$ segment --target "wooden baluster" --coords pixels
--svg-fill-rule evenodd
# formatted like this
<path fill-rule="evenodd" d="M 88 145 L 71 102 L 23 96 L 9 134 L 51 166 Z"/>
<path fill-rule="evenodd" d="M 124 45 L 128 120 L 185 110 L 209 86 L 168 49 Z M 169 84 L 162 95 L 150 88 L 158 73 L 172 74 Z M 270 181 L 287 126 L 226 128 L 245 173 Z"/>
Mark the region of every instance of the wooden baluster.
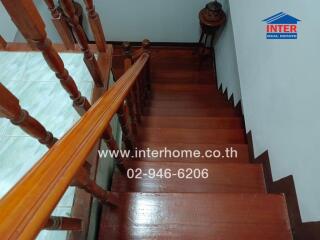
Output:
<path fill-rule="evenodd" d="M 131 119 L 131 125 L 133 133 L 136 135 L 137 131 L 137 122 L 140 122 L 140 115 L 138 114 L 138 110 L 135 99 L 135 95 L 134 88 L 130 90 L 130 91 L 126 101 L 128 106 L 129 112 Z M 129 42 L 124 42 L 123 45 L 123 53 L 125 57 L 124 60 L 124 67 L 125 73 L 132 65 L 133 61 L 132 56 L 131 47 Z"/>
<path fill-rule="evenodd" d="M 145 93 L 144 100 L 149 97 L 150 93 L 151 93 L 150 70 L 150 61 L 149 59 L 145 67 L 144 72 L 144 84 L 143 86 L 145 90 Z M 144 51 L 144 53 L 150 53 L 150 48 L 151 44 L 149 40 L 148 39 L 144 39 L 142 43 L 142 47 Z"/>
<path fill-rule="evenodd" d="M 69 49 L 73 50 L 75 48 L 75 44 L 73 36 L 67 23 L 63 17 L 62 14 L 56 6 L 53 0 L 44 0 L 44 1 L 47 5 L 49 10 L 50 10 L 52 17 L 52 21 L 58 33 L 66 48 Z"/>
<path fill-rule="evenodd" d="M 61 84 L 68 93 L 70 97 L 73 101 L 73 105 L 79 114 L 82 114 L 90 108 L 90 104 L 88 100 L 83 96 L 82 96 L 75 83 L 73 79 L 65 68 L 62 60 L 57 51 L 53 48 L 52 43 L 47 37 L 44 23 L 32 0 L 2 0 L 2 2 L 17 27 L 29 41 L 33 42 L 36 47 L 41 51 L 46 61 L 51 69 L 55 72 L 58 79 L 60 79 Z"/>
<path fill-rule="evenodd" d="M 119 151 L 119 149 L 116 140 L 114 139 L 111 126 L 109 125 L 107 129 L 105 131 L 102 137 L 105 141 L 109 150 L 114 151 Z M 116 162 L 116 164 L 119 170 L 123 173 L 127 172 L 126 171 L 126 167 L 125 169 L 124 163 L 125 159 L 119 154 L 117 158 L 115 158 Z"/>
<path fill-rule="evenodd" d="M 127 105 L 122 105 L 117 112 L 119 120 L 123 134 L 123 140 L 127 149 L 133 150 L 133 144 L 132 135 L 130 129 L 128 117 L 127 113 L 128 113 L 126 108 L 125 106 Z"/>
<path fill-rule="evenodd" d="M 133 86 L 134 102 L 134 103 L 136 107 L 136 117 L 139 124 L 141 121 L 141 117 L 143 109 L 142 110 L 141 98 L 141 94 L 140 89 L 141 91 L 141 86 L 140 79 L 141 81 L 141 76 L 139 76 L 137 80 L 135 85 Z"/>
<path fill-rule="evenodd" d="M 136 109 L 134 103 L 134 98 L 132 92 L 132 90 L 129 94 L 129 95 L 126 100 L 126 105 L 127 103 L 129 113 L 131 120 L 131 127 L 133 135 L 136 135 L 137 133 L 137 124 L 138 120 L 137 118 Z"/>
<path fill-rule="evenodd" d="M 0 36 L 0 49 L 5 49 L 7 45 L 7 43 L 1 35 Z"/>
<path fill-rule="evenodd" d="M 81 219 L 71 218 L 65 217 L 51 216 L 47 222 L 44 226 L 43 229 L 48 230 L 56 230 L 75 231 L 82 231 L 83 229 L 82 225 L 82 221 Z"/>
<path fill-rule="evenodd" d="M 117 205 L 117 197 L 115 193 L 112 193 L 108 191 L 106 191 L 95 183 L 94 181 L 90 179 L 90 175 L 88 173 L 85 168 L 81 167 L 80 169 L 73 180 L 72 185 L 80 188 L 91 194 L 104 204 L 110 203 L 114 205 Z"/>
<path fill-rule="evenodd" d="M 27 133 L 38 140 L 40 143 L 45 144 L 49 149 L 57 140 L 53 135 L 53 134 L 45 129 L 44 126 L 35 119 L 29 115 L 27 111 L 21 108 L 19 101 L 13 94 L 0 83 L 0 117 L 4 117 L 10 120 L 14 124 L 19 126 Z"/>
<path fill-rule="evenodd" d="M 74 6 L 72 0 L 61 0 L 61 5 L 63 10 L 65 14 L 69 19 L 69 22 L 71 26 L 75 36 L 84 54 L 84 61 L 97 87 L 103 87 L 103 84 L 102 75 L 96 59 L 94 55 L 89 48 L 85 33 L 81 25 L 80 24 L 78 16 L 76 15 Z"/>
<path fill-rule="evenodd" d="M 106 52 L 106 42 L 104 33 L 100 19 L 99 14 L 95 11 L 95 7 L 93 3 L 93 0 L 84 0 L 86 6 L 88 17 L 92 32 L 94 36 L 98 50 L 101 52 Z"/>

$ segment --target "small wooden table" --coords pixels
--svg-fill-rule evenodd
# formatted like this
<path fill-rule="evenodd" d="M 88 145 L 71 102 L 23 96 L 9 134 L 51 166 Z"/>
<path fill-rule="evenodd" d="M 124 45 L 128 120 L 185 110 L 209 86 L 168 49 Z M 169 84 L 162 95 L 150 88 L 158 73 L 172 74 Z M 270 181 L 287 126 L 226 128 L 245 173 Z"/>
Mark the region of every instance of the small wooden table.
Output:
<path fill-rule="evenodd" d="M 211 39 L 209 47 L 212 53 L 214 49 L 214 37 L 216 32 L 226 21 L 226 16 L 223 11 L 215 12 L 213 12 L 206 8 L 205 8 L 200 11 L 199 16 L 200 23 L 201 27 L 201 35 L 198 44 L 198 48 L 204 47 L 200 53 L 202 55 L 203 55 L 207 47 L 207 42 L 210 37 Z M 204 38 L 204 43 L 203 41 Z"/>

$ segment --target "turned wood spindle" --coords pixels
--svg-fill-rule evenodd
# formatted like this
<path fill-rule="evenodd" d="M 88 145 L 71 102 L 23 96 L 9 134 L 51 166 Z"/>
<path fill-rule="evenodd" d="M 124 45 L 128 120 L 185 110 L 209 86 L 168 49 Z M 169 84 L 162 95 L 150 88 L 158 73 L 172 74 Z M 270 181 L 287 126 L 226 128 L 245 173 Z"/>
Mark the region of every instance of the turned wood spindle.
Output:
<path fill-rule="evenodd" d="M 116 194 L 105 190 L 99 186 L 92 180 L 91 180 L 89 175 L 87 171 L 82 166 L 80 169 L 73 180 L 72 185 L 80 188 L 91 194 L 98 199 L 101 203 L 105 204 L 110 203 L 114 205 L 117 205 L 117 199 Z"/>
<path fill-rule="evenodd" d="M 49 148 L 54 145 L 57 140 L 53 135 L 53 134 L 45 129 L 44 126 L 35 119 L 29 115 L 27 111 L 21 108 L 19 101 L 11 92 L 0 83 L 0 117 L 4 117 L 10 120 L 13 124 L 18 126 L 27 133 L 38 140 L 41 144 L 45 144 Z"/>
<path fill-rule="evenodd" d="M 75 47 L 75 44 L 73 36 L 67 23 L 63 17 L 62 14 L 56 6 L 53 0 L 44 0 L 48 8 L 51 13 L 52 19 L 52 21 L 62 41 L 67 49 L 71 49 L 72 51 Z"/>
<path fill-rule="evenodd" d="M 151 92 L 150 72 L 150 59 L 149 59 L 144 69 L 144 87 L 146 90 L 145 98 L 149 97 L 149 96 Z M 148 39 L 144 39 L 142 43 L 142 46 L 144 53 L 149 53 L 150 55 L 150 50 L 151 44 L 149 40 Z"/>
<path fill-rule="evenodd" d="M 101 52 L 106 52 L 106 42 L 104 33 L 102 25 L 100 19 L 99 14 L 96 12 L 95 7 L 93 3 L 93 0 L 84 0 L 84 3 L 85 1 L 87 11 L 89 23 L 96 42 L 97 47 L 100 53 Z"/>
<path fill-rule="evenodd" d="M 48 230 L 55 230 L 74 231 L 81 231 L 83 230 L 82 221 L 81 219 L 72 218 L 56 216 L 50 216 L 50 217 L 44 226 L 43 229 Z"/>
<path fill-rule="evenodd" d="M 134 104 L 134 99 L 132 90 L 129 94 L 129 95 L 126 100 L 126 105 L 127 103 L 129 113 L 131 120 L 131 127 L 133 135 L 137 135 L 137 124 L 138 120 L 137 117 L 137 113 L 136 106 Z"/>
<path fill-rule="evenodd" d="M 109 150 L 114 151 L 119 151 L 119 149 L 116 140 L 114 139 L 111 126 L 109 125 L 105 131 L 104 132 L 102 137 L 106 143 Z M 125 173 L 126 170 L 124 164 L 125 159 L 119 154 L 115 160 L 116 160 L 116 164 L 119 169 L 122 173 Z"/>
<path fill-rule="evenodd" d="M 128 96 L 127 98 L 127 102 L 132 123 L 132 125 L 133 132 L 136 136 L 137 130 L 137 122 L 140 122 L 139 107 L 138 109 L 136 98 L 136 91 L 135 85 L 130 91 Z M 123 46 L 124 62 L 124 71 L 126 72 L 131 67 L 133 63 L 133 59 L 132 55 L 131 46 L 129 42 L 124 42 L 122 46 Z"/>
<path fill-rule="evenodd" d="M 74 6 L 72 0 L 61 0 L 61 5 L 63 10 L 65 14 L 68 18 L 73 31 L 76 38 L 80 46 L 82 51 L 84 54 L 84 61 L 97 87 L 103 87 L 103 84 L 102 75 L 96 59 L 94 55 L 89 48 L 88 42 L 84 31 L 79 21 L 79 17 L 76 14 Z"/>
<path fill-rule="evenodd" d="M 52 43 L 47 37 L 47 34 L 45 30 L 45 25 L 35 5 L 32 0 L 1 0 L 4 6 L 11 17 L 13 21 L 17 27 L 29 41 L 33 43 L 42 53 L 46 61 L 49 66 L 55 73 L 61 84 L 68 93 L 70 97 L 73 101 L 73 105 L 77 112 L 81 115 L 90 108 L 90 104 L 88 100 L 83 96 L 81 94 L 77 87 L 75 82 L 66 69 L 65 70 L 64 64 L 61 58 L 55 49 L 53 48 Z"/>
<path fill-rule="evenodd" d="M 133 143 L 131 131 L 129 124 L 128 113 L 126 108 L 125 106 L 127 105 L 122 105 L 117 112 L 119 120 L 123 134 L 123 140 L 127 149 L 133 150 Z"/>
<path fill-rule="evenodd" d="M 7 45 L 7 43 L 1 35 L 0 36 L 0 49 L 5 49 Z"/>

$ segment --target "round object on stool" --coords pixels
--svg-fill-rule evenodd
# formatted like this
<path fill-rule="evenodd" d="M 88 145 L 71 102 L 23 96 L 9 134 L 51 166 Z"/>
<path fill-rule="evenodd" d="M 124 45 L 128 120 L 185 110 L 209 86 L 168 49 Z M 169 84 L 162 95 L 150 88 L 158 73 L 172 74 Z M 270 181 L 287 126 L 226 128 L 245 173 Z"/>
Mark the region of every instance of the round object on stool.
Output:
<path fill-rule="evenodd" d="M 200 22 L 203 29 L 205 33 L 214 33 L 218 28 L 224 24 L 226 20 L 226 16 L 222 9 L 222 5 L 219 2 L 215 1 L 207 4 L 205 8 L 200 11 L 199 16 Z"/>

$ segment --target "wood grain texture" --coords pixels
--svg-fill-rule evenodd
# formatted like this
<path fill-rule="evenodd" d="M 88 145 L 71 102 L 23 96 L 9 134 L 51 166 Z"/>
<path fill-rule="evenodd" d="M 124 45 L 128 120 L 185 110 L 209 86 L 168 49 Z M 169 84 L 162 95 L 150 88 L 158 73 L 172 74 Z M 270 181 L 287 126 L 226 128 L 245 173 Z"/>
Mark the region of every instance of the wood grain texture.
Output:
<path fill-rule="evenodd" d="M 149 128 L 141 127 L 138 134 L 138 138 L 140 141 L 144 141 L 156 143 L 161 143 L 165 146 L 166 143 L 182 143 L 205 144 L 229 144 L 242 144 L 246 143 L 245 135 L 243 130 L 239 129 L 186 129 L 180 128 L 176 129 L 170 128 Z"/>
<path fill-rule="evenodd" d="M 189 150 L 193 151 L 198 150 L 203 153 L 207 150 L 213 150 L 211 151 L 217 150 L 222 153 L 221 157 L 213 158 L 215 157 L 207 158 L 194 158 L 196 157 L 188 158 L 184 158 L 185 161 L 190 161 L 201 162 L 205 161 L 220 162 L 220 161 L 227 162 L 239 162 L 248 163 L 249 161 L 248 150 L 248 146 L 245 144 L 198 144 L 176 143 L 166 143 L 165 145 L 161 143 L 143 142 L 137 142 L 137 149 L 143 149 L 145 150 L 150 149 L 159 151 L 164 149 L 165 147 L 171 151 L 176 150 L 182 151 L 185 150 Z M 141 157 L 142 160 L 151 161 L 177 161 L 177 159 L 172 157 L 168 157 L 165 159 L 157 157 L 149 157 Z M 231 149 L 236 150 L 238 156 L 230 156 L 230 158 L 227 158 L 225 152 L 226 149 Z"/>
<path fill-rule="evenodd" d="M 211 239 L 232 240 L 236 239 L 243 240 L 253 239 L 266 240 L 286 240 L 291 239 L 290 226 L 288 221 L 284 195 L 248 194 L 221 194 L 199 193 L 185 193 L 181 194 L 175 193 L 168 194 L 164 193 L 119 193 L 119 204 L 122 208 L 114 208 L 106 207 L 103 212 L 99 237 L 100 240 L 107 239 L 109 240 L 146 239 Z"/>
<path fill-rule="evenodd" d="M 242 118 L 234 117 L 229 118 L 201 117 L 190 117 L 186 118 L 182 117 L 171 117 L 143 116 L 141 121 L 143 126 L 149 128 L 179 128 L 202 129 L 241 129 L 243 126 L 243 122 Z"/>
<path fill-rule="evenodd" d="M 200 169 L 198 170 L 208 169 L 208 178 L 197 178 L 190 172 L 189 178 L 180 178 L 176 175 L 169 178 L 154 177 L 141 174 L 141 179 L 139 178 L 128 179 L 126 175 L 119 173 L 114 174 L 112 187 L 112 191 L 117 192 L 134 192 L 157 193 L 189 193 L 187 192 L 212 193 L 266 193 L 263 172 L 261 165 L 246 164 L 240 163 L 214 163 L 210 162 L 202 163 L 193 163 L 185 161 L 182 159 L 176 159 L 176 162 L 158 162 L 130 161 L 126 161 L 125 165 L 127 169 L 141 169 L 143 174 L 148 174 L 149 169 L 153 169 L 156 171 L 170 169 L 170 174 L 178 174 L 179 170 L 183 174 L 189 174 L 186 169 Z"/>

